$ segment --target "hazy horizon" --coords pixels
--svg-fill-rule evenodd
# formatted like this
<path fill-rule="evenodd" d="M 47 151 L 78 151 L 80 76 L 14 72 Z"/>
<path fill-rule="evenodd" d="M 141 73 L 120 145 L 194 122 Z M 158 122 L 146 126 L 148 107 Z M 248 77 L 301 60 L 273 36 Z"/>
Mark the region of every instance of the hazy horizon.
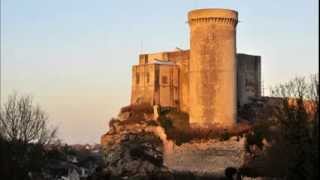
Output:
<path fill-rule="evenodd" d="M 296 76 L 305 76 L 318 72 L 319 58 L 318 49 L 319 45 L 318 38 L 318 0 L 286 0 L 274 3 L 250 0 L 242 1 L 226 0 L 222 1 L 210 0 L 196 0 L 183 2 L 176 0 L 152 1 L 148 0 L 134 1 L 127 1 L 121 0 L 113 2 L 94 0 L 90 1 L 76 0 L 65 1 L 61 0 L 51 1 L 31 0 L 25 1 L 11 0 L 1 2 L 1 102 L 5 101 L 8 95 L 15 91 L 21 94 L 33 95 L 35 103 L 40 105 L 48 114 L 53 125 L 60 127 L 58 137 L 68 143 L 98 143 L 101 135 L 107 131 L 108 119 L 116 116 L 121 107 L 129 104 L 131 89 L 131 66 L 138 63 L 138 54 L 143 53 L 175 50 L 176 46 L 182 49 L 189 49 L 189 28 L 187 22 L 187 14 L 191 9 L 206 8 L 224 8 L 238 10 L 240 23 L 237 28 L 237 52 L 261 56 L 262 72 L 262 78 L 266 94 L 269 87 L 288 80 Z"/>

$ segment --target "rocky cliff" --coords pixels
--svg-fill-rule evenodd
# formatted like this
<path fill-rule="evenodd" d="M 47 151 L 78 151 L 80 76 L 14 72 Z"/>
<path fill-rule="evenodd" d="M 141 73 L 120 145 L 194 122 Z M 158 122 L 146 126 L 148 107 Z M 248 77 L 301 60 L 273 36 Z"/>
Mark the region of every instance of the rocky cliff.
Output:
<path fill-rule="evenodd" d="M 125 178 L 128 177 L 153 177 L 153 179 L 170 179 L 170 171 L 164 164 L 164 152 L 166 152 L 167 146 L 165 133 L 157 121 L 153 120 L 152 115 L 148 113 L 131 112 L 131 110 L 126 110 L 126 112 L 121 112 L 117 119 L 110 120 L 109 127 L 109 131 L 103 135 L 101 139 L 106 167 L 105 171 L 114 176 Z"/>
<path fill-rule="evenodd" d="M 217 179 L 225 178 L 226 168 L 235 169 L 234 174 L 237 168 L 241 166 L 243 162 L 244 146 L 244 139 L 232 138 L 226 141 L 212 140 L 204 142 L 199 141 L 186 143 L 179 146 L 175 145 L 172 141 L 168 140 L 164 130 L 156 119 L 152 110 L 128 108 L 121 111 L 116 119 L 112 119 L 109 124 L 109 131 L 101 137 L 101 143 L 103 148 L 104 158 L 106 165 L 105 171 L 114 176 L 125 178 L 132 177 L 152 177 L 152 179 L 176 179 L 176 176 L 182 176 L 181 172 L 188 172 L 198 177 L 208 175 Z"/>

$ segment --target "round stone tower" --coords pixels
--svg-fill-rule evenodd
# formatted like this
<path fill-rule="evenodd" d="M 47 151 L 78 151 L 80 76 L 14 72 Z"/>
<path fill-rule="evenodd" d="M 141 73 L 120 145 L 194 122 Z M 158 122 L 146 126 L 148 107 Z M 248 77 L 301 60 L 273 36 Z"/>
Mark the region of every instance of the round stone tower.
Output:
<path fill-rule="evenodd" d="M 190 108 L 189 112 L 190 118 L 190 123 L 197 125 L 204 126 L 215 123 L 225 127 L 234 125 L 236 121 L 237 106 L 236 91 L 236 33 L 236 26 L 238 22 L 238 14 L 236 11 L 224 9 L 199 9 L 188 12 L 188 20 L 190 28 L 190 56 L 189 75 L 190 81 L 189 88 L 189 98 Z"/>

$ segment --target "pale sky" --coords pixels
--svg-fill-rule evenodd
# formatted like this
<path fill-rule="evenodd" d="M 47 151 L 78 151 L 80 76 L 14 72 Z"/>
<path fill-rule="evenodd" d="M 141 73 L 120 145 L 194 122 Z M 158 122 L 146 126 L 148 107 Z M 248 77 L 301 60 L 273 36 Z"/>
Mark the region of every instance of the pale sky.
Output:
<path fill-rule="evenodd" d="M 240 22 L 237 28 L 237 51 L 262 56 L 262 77 L 264 82 L 265 92 L 272 85 L 288 80 L 297 75 L 307 75 L 318 72 L 319 57 L 318 26 L 319 17 L 318 0 L 218 0 L 113 0 L 1 0 L 1 7 L 1 89 L 2 101 L 14 91 L 19 93 L 32 95 L 35 102 L 41 106 L 49 114 L 51 123 L 59 127 L 59 137 L 66 143 L 94 143 L 99 142 L 100 137 L 107 129 L 107 122 L 111 117 L 115 117 L 121 107 L 129 104 L 131 85 L 131 65 L 138 63 L 138 53 L 154 52 L 168 50 L 173 50 L 176 46 L 185 49 L 189 49 L 189 30 L 187 22 L 187 11 L 197 8 L 226 8 L 238 10 Z"/>

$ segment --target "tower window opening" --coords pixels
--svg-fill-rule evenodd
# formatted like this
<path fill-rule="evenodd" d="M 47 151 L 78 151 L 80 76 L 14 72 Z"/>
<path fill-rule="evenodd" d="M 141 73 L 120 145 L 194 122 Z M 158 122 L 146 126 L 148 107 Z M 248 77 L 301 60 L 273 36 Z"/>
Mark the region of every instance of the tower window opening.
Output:
<path fill-rule="evenodd" d="M 140 78 L 139 73 L 136 73 L 136 84 L 139 84 Z"/>
<path fill-rule="evenodd" d="M 150 78 L 150 76 L 148 72 L 146 75 L 147 84 L 148 82 L 149 84 Z"/>
<path fill-rule="evenodd" d="M 161 79 L 162 83 L 163 84 L 167 84 L 168 82 L 167 76 L 162 76 L 162 81 Z"/>

